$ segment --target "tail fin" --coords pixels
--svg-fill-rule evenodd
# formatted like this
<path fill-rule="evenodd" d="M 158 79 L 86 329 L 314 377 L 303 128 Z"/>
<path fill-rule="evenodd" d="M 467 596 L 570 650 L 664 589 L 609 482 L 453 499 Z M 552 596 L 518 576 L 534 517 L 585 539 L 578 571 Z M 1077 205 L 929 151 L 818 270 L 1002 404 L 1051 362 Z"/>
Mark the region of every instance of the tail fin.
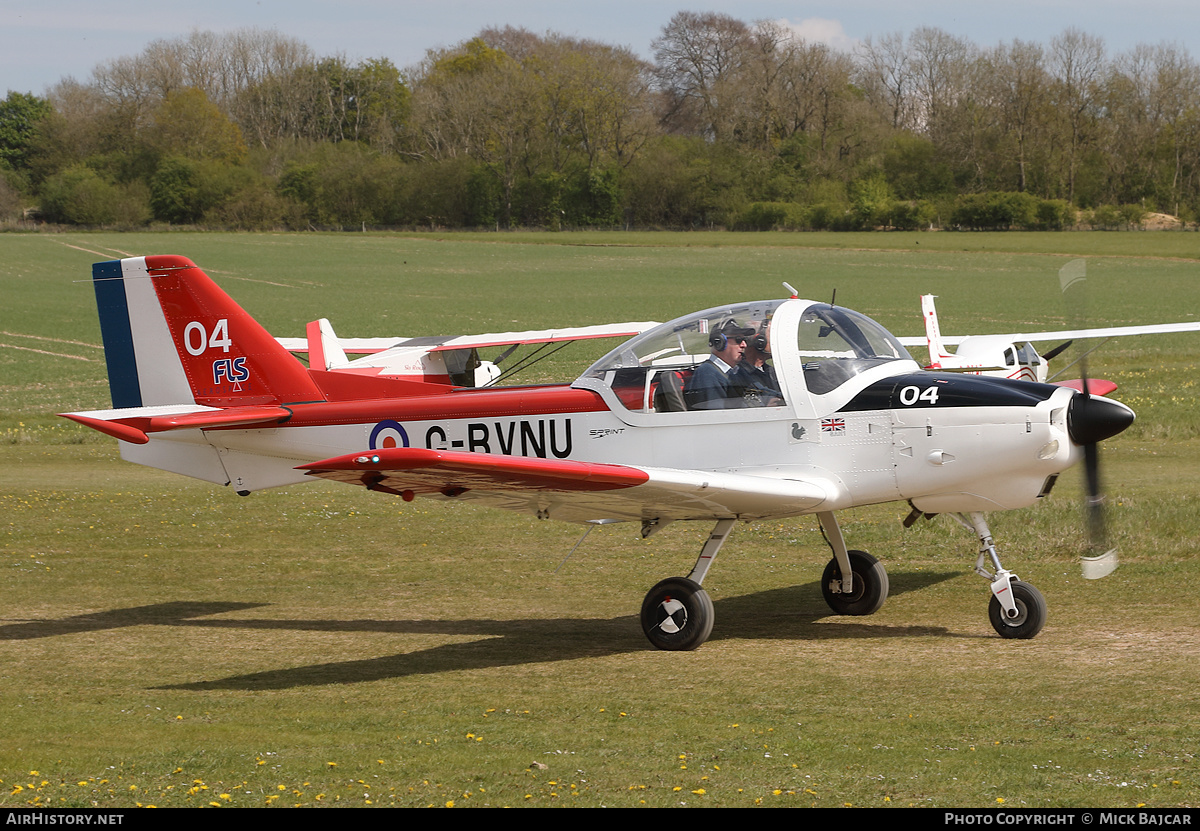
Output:
<path fill-rule="evenodd" d="M 931 366 L 940 366 L 943 359 L 953 357 L 947 352 L 942 340 L 936 310 L 934 303 L 936 295 L 925 295 L 921 296 L 922 304 L 922 311 L 925 323 L 927 341 Z"/>
<path fill-rule="evenodd" d="M 170 255 L 124 259 L 94 264 L 93 275 L 114 409 L 190 403 L 219 407 L 277 404 L 325 400 L 304 367 L 188 258 Z"/>
<path fill-rule="evenodd" d="M 350 362 L 343 347 L 342 348 L 329 320 L 324 317 L 316 321 L 309 322 L 306 329 L 310 367 L 323 370 L 331 370 L 344 367 Z"/>

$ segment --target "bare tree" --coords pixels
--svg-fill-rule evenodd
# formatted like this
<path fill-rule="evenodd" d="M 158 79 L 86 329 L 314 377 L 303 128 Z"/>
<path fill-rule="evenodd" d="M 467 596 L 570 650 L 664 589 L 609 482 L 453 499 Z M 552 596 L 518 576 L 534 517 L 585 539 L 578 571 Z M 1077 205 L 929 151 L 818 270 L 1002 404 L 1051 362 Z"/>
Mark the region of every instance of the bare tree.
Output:
<path fill-rule="evenodd" d="M 1079 159 L 1085 145 L 1094 138 L 1095 123 L 1099 114 L 1097 106 L 1106 67 L 1105 47 L 1101 39 L 1088 35 L 1077 29 L 1069 28 L 1051 41 L 1049 70 L 1053 78 L 1053 113 L 1064 135 L 1055 143 L 1064 157 L 1065 191 L 1064 195 L 1067 200 L 1074 201 Z"/>
<path fill-rule="evenodd" d="M 1170 44 L 1151 46 L 1142 44 L 1119 57 L 1112 68 L 1105 89 L 1104 107 L 1108 122 L 1104 137 L 1113 201 L 1132 201 L 1148 197 L 1155 197 L 1163 208 L 1178 212 L 1187 186 L 1194 192 L 1200 161 L 1200 68 L 1185 50 Z"/>
<path fill-rule="evenodd" d="M 1168 191 L 1172 212 L 1178 216 L 1184 181 L 1189 174 L 1194 178 L 1198 154 L 1198 129 L 1200 125 L 1200 68 L 1184 48 L 1173 45 L 1162 44 L 1154 50 L 1154 83 L 1152 89 L 1152 110 L 1163 125 L 1163 142 L 1170 155 L 1170 183 Z"/>
<path fill-rule="evenodd" d="M 729 118 L 736 110 L 739 75 L 745 64 L 751 40 L 750 31 L 746 24 L 727 15 L 711 13 L 678 12 L 652 43 L 658 83 L 665 97 L 667 107 L 662 119 L 668 129 L 699 134 L 717 140 L 727 137 Z"/>
<path fill-rule="evenodd" d="M 882 37 L 877 41 L 867 37 L 859 51 L 860 71 L 863 85 L 869 100 L 885 114 L 894 129 L 910 129 L 914 127 L 915 109 L 913 97 L 914 75 L 913 61 L 903 34 L 893 33 Z"/>
<path fill-rule="evenodd" d="M 976 51 L 969 42 L 935 27 L 919 27 L 908 37 L 911 60 L 913 126 L 936 141 L 948 113 L 969 93 L 970 67 Z"/>
<path fill-rule="evenodd" d="M 1016 168 L 1016 189 L 1023 192 L 1028 190 L 1031 157 L 1036 142 L 1046 136 L 1046 122 L 1048 118 L 1048 91 L 1043 49 L 1036 44 L 1014 40 L 1011 44 L 998 46 L 986 55 L 989 73 L 989 102 L 1000 116 L 1000 125 L 1004 141 L 1010 148 L 1009 153 Z"/>

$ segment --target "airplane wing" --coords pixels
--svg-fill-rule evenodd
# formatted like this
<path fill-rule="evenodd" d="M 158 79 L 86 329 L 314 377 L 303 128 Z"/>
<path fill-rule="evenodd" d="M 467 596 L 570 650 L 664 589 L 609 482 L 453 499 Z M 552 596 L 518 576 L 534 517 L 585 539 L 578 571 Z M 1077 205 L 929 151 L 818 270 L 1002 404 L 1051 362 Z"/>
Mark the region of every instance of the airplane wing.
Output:
<path fill-rule="evenodd" d="M 631 337 L 660 324 L 652 321 L 643 321 L 567 328 L 552 330 L 537 330 L 454 337 L 430 350 L 440 351 L 476 347 L 484 347 L 517 344 L 546 343 L 613 337 Z"/>
<path fill-rule="evenodd" d="M 338 344 L 346 353 L 363 354 L 373 354 L 398 346 L 421 347 L 431 352 L 506 345 L 559 342 L 611 337 L 631 337 L 657 325 L 655 321 L 595 325 L 582 327 L 460 336 L 441 336 L 406 338 L 338 338 Z M 310 350 L 308 338 L 276 338 L 278 342 L 290 352 L 305 353 Z"/>
<path fill-rule="evenodd" d="M 339 344 L 346 353 L 361 354 L 374 354 L 404 343 L 411 339 L 396 337 L 379 337 L 377 338 L 339 338 Z M 277 337 L 276 341 L 288 351 L 294 353 L 308 353 L 310 348 L 308 340 L 304 338 Z"/>
<path fill-rule="evenodd" d="M 1182 322 L 1170 324 L 1157 324 L 1117 327 L 1040 332 L 1012 333 L 987 336 L 1018 343 L 1028 341 L 1034 342 L 1065 339 L 1104 338 L 1139 335 L 1175 333 L 1200 331 L 1200 322 Z M 925 346 L 928 341 L 926 336 L 897 338 L 903 346 Z M 942 342 L 947 345 L 958 345 L 968 337 L 979 336 L 951 336 L 942 338 Z"/>
<path fill-rule="evenodd" d="M 297 466 L 311 475 L 413 499 L 416 495 L 477 500 L 487 505 L 567 521 L 623 520 L 627 521 L 726 518 L 756 519 L 807 513 L 836 496 L 840 488 L 831 480 L 778 478 L 734 473 L 647 467 L 416 448 L 389 448 L 342 456 Z"/>

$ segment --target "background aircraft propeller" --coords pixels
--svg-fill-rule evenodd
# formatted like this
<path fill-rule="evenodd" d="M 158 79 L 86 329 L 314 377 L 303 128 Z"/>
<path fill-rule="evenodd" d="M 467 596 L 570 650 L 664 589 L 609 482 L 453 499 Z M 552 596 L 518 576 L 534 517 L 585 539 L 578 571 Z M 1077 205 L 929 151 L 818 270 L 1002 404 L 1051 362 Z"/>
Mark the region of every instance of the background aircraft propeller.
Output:
<path fill-rule="evenodd" d="M 1043 360 L 1048 361 L 1056 357 L 1072 345 L 1074 341 L 1072 340 L 1068 340 L 1064 342 L 1046 352 L 1041 356 Z"/>

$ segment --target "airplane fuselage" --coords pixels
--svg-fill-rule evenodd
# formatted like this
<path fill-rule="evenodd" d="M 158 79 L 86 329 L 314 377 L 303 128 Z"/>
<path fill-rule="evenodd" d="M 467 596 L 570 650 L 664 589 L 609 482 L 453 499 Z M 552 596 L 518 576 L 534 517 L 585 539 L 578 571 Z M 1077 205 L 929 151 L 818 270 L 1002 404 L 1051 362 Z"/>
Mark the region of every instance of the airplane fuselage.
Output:
<path fill-rule="evenodd" d="M 782 480 L 822 480 L 833 484 L 819 510 L 835 510 L 851 505 L 910 499 L 925 512 L 1001 509 L 1028 506 L 1047 491 L 1047 480 L 1076 461 L 1065 423 L 1071 391 L 1046 385 L 1005 383 L 972 376 L 903 371 L 869 383 L 838 410 L 820 415 L 799 414 L 791 407 L 658 414 L 653 426 L 646 424 L 646 415 L 612 407 L 598 391 L 560 386 L 466 390 L 431 396 L 337 404 L 297 404 L 286 424 L 267 428 L 192 430 L 155 435 L 147 445 L 122 444 L 123 457 L 134 462 L 185 456 L 184 472 L 246 492 L 312 480 L 297 466 L 317 458 L 397 447 L 745 474 Z M 994 473 L 985 481 L 978 477 L 981 467 Z M 737 423 L 737 441 L 729 441 L 732 423 Z M 741 518 L 759 518 L 748 505 Z M 761 516 L 780 514 L 774 505 Z"/>

